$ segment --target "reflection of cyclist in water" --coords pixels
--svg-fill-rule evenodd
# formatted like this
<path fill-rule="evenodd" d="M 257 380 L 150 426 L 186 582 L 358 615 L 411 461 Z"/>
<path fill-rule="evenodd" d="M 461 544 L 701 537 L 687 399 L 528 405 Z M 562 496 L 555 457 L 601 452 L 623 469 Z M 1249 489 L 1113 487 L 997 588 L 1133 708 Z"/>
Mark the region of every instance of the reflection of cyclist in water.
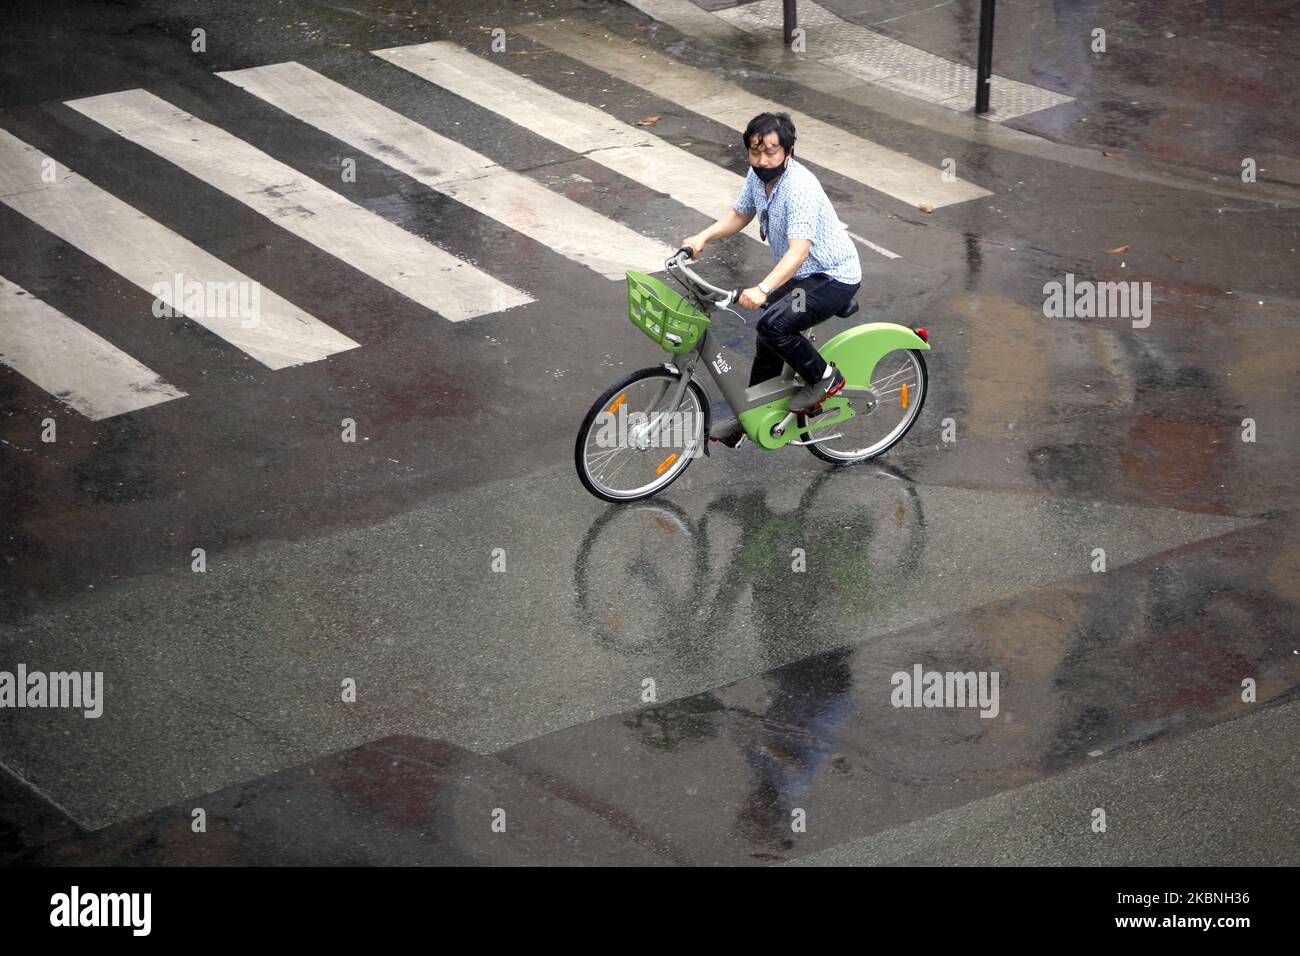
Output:
<path fill-rule="evenodd" d="M 774 685 L 773 701 L 755 725 L 751 737 L 742 744 L 744 758 L 753 773 L 753 787 L 738 814 L 735 828 L 753 842 L 771 842 L 787 848 L 791 845 L 793 812 L 797 808 L 808 809 L 801 805 L 823 762 L 834 750 L 841 728 L 851 711 L 852 672 L 848 662 L 852 652 L 846 649 L 809 658 L 776 670 L 768 678 Z"/>
<path fill-rule="evenodd" d="M 791 836 L 791 811 L 801 806 L 851 711 L 851 650 L 833 650 L 791 664 L 793 636 L 806 635 L 820 648 L 853 642 L 857 632 L 835 633 L 843 615 L 856 622 L 880 612 L 882 603 L 907 597 L 901 584 L 915 572 L 925 548 L 925 524 L 915 485 L 893 468 L 821 471 L 809 484 L 793 510 L 774 511 L 765 489 L 724 495 L 709 503 L 695 531 L 684 511 L 666 502 L 612 509 L 595 522 L 580 550 L 574 576 L 580 609 L 591 618 L 603 645 L 640 654 L 650 645 L 681 662 L 713 653 L 714 640 L 734 642 L 739 632 L 735 612 L 746 588 L 752 592 L 752 616 L 759 653 L 758 665 L 772 689 L 771 701 L 748 723 L 736 742 L 754 778 L 735 825 L 747 841 L 783 848 Z M 604 610 L 618 599 L 602 601 L 593 588 L 593 568 L 609 568 L 616 563 L 597 556 L 596 544 L 606 529 L 617 533 L 620 556 L 628 548 L 627 522 L 639 514 L 656 532 L 658 560 L 690 555 L 693 567 L 659 566 L 649 553 L 639 554 L 627 572 L 664 613 L 644 639 L 607 627 Z M 671 751 L 716 735 L 724 712 L 736 713 L 709 694 L 639 714 L 630 724 L 648 745 Z M 739 540 L 723 563 L 718 591 L 710 596 L 710 580 L 720 577 L 711 565 L 709 524 L 739 528 Z M 708 606 L 708 616 L 683 628 L 680 608 Z M 693 583 L 689 595 L 665 588 L 668 581 L 685 578 Z M 863 489 L 864 476 L 886 483 L 882 489 Z M 795 571 L 796 547 L 804 550 L 804 572 Z"/>
<path fill-rule="evenodd" d="M 771 511 L 763 488 L 741 495 L 728 495 L 712 502 L 708 511 L 730 517 L 742 527 L 734 570 L 722 590 L 737 591 L 751 587 L 754 620 L 765 667 L 777 666 L 766 678 L 774 685 L 771 703 L 755 720 L 739 746 L 753 774 L 753 787 L 737 818 L 737 828 L 751 841 L 780 843 L 791 836 L 791 814 L 813 783 L 821 764 L 834 749 L 841 726 L 851 711 L 852 674 L 847 664 L 850 651 L 842 650 L 777 667 L 789 657 L 791 635 L 813 633 L 830 628 L 807 619 L 816 609 L 802 597 L 810 593 L 832 600 L 842 591 L 834 563 L 862 553 L 871 533 L 871 522 L 862 528 L 863 515 L 808 515 L 802 507 L 788 514 Z M 795 548 L 803 548 L 806 571 L 794 572 Z M 724 598 L 729 605 L 737 595 L 732 593 Z"/>

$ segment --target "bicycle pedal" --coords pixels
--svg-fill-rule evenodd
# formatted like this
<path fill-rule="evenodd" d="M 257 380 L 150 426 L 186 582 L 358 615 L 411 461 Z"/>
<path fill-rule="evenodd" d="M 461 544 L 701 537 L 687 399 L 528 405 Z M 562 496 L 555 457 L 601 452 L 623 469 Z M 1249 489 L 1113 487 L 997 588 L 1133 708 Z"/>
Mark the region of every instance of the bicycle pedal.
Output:
<path fill-rule="evenodd" d="M 815 418 L 821 416 L 826 410 L 820 403 L 817 407 L 803 414 L 807 418 Z"/>

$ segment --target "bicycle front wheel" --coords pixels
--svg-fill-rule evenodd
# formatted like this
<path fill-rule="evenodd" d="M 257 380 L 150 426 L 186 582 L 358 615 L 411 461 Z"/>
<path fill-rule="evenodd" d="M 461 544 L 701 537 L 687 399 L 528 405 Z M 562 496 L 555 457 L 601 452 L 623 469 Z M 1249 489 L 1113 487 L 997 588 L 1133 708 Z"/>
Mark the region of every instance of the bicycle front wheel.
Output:
<path fill-rule="evenodd" d="M 810 452 L 828 462 L 843 464 L 869 460 L 878 457 L 903 438 L 918 418 L 928 390 L 928 372 L 921 350 L 898 349 L 883 356 L 873 370 L 870 384 L 854 383 L 846 386 L 836 395 L 849 401 L 855 415 L 844 422 L 810 434 L 815 439 L 828 432 L 831 437 L 820 443 L 807 446 Z M 801 415 L 797 421 L 802 428 L 807 419 Z"/>
<path fill-rule="evenodd" d="M 677 408 L 669 408 L 682 376 L 659 366 L 636 371 L 609 389 L 597 400 L 582 422 L 575 447 L 575 463 L 580 480 L 590 493 L 608 502 L 627 502 L 645 499 L 663 490 L 682 474 L 707 440 L 705 417 L 708 399 L 698 383 L 690 381 Z"/>

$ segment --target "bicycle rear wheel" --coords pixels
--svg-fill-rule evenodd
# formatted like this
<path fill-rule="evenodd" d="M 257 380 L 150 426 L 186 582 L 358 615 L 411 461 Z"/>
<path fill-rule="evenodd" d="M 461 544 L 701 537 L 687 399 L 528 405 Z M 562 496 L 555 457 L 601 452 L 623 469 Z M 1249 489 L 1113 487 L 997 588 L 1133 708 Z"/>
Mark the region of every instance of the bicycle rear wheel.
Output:
<path fill-rule="evenodd" d="M 921 350 L 897 349 L 882 357 L 873 371 L 870 384 L 855 383 L 844 387 L 836 396 L 849 401 L 855 415 L 839 425 L 830 426 L 824 431 L 837 437 L 806 447 L 811 453 L 828 462 L 844 464 L 869 460 L 878 457 L 903 438 L 919 416 L 928 390 L 928 372 Z M 796 420 L 801 427 L 806 424 L 807 418 L 801 414 Z M 817 439 L 821 434 L 815 430 L 810 436 Z"/>
<path fill-rule="evenodd" d="M 667 408 L 682 376 L 661 366 L 636 371 L 607 390 L 594 404 L 582 422 L 575 447 L 575 464 L 580 480 L 590 493 L 609 502 L 627 502 L 645 499 L 663 490 L 682 474 L 707 441 L 706 422 L 707 397 L 698 382 L 690 381 L 677 408 Z"/>

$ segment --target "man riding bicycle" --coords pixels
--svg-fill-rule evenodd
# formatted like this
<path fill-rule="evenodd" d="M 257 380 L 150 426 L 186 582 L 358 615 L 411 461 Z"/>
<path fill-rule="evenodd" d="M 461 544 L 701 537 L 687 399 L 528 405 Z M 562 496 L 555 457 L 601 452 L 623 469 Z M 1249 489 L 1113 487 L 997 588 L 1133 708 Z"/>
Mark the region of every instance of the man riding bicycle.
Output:
<path fill-rule="evenodd" d="M 775 266 L 756 286 L 743 290 L 738 302 L 744 308 L 765 310 L 757 325 L 757 348 L 749 383 L 751 387 L 778 375 L 787 362 L 806 384 L 789 399 L 789 411 L 807 414 L 841 389 L 846 381 L 837 368 L 825 362 L 801 332 L 848 306 L 862 283 L 858 254 L 815 175 L 794 159 L 795 128 L 787 113 L 761 113 L 750 121 L 742 137 L 751 167 L 733 210 L 708 228 L 682 241 L 697 260 L 707 242 L 739 233 L 758 213 L 760 220 L 760 237 L 769 241 Z M 734 447 L 745 433 L 738 420 L 733 418 L 712 428 L 710 438 Z"/>

